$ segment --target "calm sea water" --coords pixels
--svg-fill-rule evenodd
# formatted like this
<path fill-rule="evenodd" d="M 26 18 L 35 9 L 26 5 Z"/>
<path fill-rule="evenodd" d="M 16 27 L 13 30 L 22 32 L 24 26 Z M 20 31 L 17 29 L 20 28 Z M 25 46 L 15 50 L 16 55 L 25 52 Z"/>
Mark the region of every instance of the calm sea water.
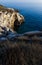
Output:
<path fill-rule="evenodd" d="M 25 17 L 25 21 L 24 22 L 19 28 L 17 31 L 18 33 L 22 33 L 30 31 L 42 31 L 42 7 L 40 6 L 41 7 L 37 6 L 33 6 L 31 3 L 31 5 L 29 4 L 25 5 L 27 4 L 20 4 L 22 5 L 18 4 L 17 5 L 15 4 L 16 5 L 13 4 L 9 5 L 11 4 L 8 4 L 4 6 L 15 8 L 18 9 L 21 14 Z"/>

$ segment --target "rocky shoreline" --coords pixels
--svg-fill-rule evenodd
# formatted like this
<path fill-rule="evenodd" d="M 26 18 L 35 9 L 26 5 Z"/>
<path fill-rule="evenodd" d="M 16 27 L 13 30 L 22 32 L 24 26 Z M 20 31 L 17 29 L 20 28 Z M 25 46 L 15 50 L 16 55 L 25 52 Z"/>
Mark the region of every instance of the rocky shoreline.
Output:
<path fill-rule="evenodd" d="M 15 35 L 15 37 L 13 34 L 13 37 L 9 36 L 12 37 L 7 39 L 6 37 L 6 41 L 4 38 L 4 41 L 0 41 L 0 65 L 42 65 L 42 32 L 38 31 L 34 32 L 28 32 L 20 35 L 20 34 Z"/>
<path fill-rule="evenodd" d="M 30 40 L 34 40 L 41 41 L 42 43 L 42 31 L 33 31 L 35 32 L 31 31 L 33 32 L 27 32 L 23 34 L 19 34 L 15 32 L 14 33 L 12 32 L 7 32 L 0 35 L 0 41 L 4 41 L 9 39 L 10 40 L 14 41 L 14 39 L 17 40 L 25 40 L 23 41 L 28 40 L 26 41 Z"/>
<path fill-rule="evenodd" d="M 12 31 L 12 32 L 16 31 L 17 28 L 21 26 L 20 25 L 24 22 L 24 16 L 17 11 L 16 9 L 4 7 L 5 6 L 0 5 L 0 35 L 2 31 L 3 32 Z"/>
<path fill-rule="evenodd" d="M 0 65 L 42 65 L 42 31 L 37 31 L 27 32 L 23 34 L 19 34 L 14 31 L 15 32 L 9 31 L 6 30 L 6 31 L 0 33 Z M 3 6 L 1 7 L 0 5 L 0 11 L 2 9 L 3 10 L 3 8 L 2 8 Z M 8 10 L 7 10 L 8 12 L 10 11 Z M 6 10 L 5 8 L 4 11 Z M 11 10 L 11 12 L 12 12 L 12 11 Z M 1 35 L 1 33 L 2 33 L 2 34 Z"/>

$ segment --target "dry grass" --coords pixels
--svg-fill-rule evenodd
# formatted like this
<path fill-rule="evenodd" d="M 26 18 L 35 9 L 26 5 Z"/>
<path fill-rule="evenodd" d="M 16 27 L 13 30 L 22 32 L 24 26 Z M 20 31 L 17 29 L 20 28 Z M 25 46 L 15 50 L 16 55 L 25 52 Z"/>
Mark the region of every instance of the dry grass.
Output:
<path fill-rule="evenodd" d="M 42 65 L 42 37 L 40 37 L 40 38 L 33 35 L 27 36 L 29 35 L 27 35 L 20 37 L 16 37 L 15 39 L 8 41 L 10 40 L 4 41 L 0 41 L 0 65 Z M 0 6 L 0 10 L 1 10 L 5 11 L 6 9 L 2 6 Z M 42 33 L 40 33 L 41 35 L 39 36 L 42 36 Z M 9 10 L 8 11 L 9 13 Z M 36 34 L 35 33 L 35 35 L 36 35 Z M 31 38 L 31 36 L 32 36 L 32 37 Z"/>
<path fill-rule="evenodd" d="M 42 46 L 41 42 L 35 41 L 30 42 L 28 41 L 29 42 L 25 41 L 15 41 L 17 42 L 10 41 L 6 41 L 4 42 L 0 42 L 0 64 L 3 65 L 42 65 Z"/>

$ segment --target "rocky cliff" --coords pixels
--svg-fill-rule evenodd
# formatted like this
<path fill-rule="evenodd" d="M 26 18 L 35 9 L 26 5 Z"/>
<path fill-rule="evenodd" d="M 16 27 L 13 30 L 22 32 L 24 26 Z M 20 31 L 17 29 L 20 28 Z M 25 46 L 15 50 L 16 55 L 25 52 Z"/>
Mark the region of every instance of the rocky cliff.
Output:
<path fill-rule="evenodd" d="M 41 31 L 27 32 L 23 34 L 18 34 L 14 32 L 10 31 L 5 31 L 4 33 L 3 31 L 1 35 L 0 33 L 0 65 L 42 65 L 42 31 Z M 2 8 L 3 8 L 3 7 L 2 6 Z M 8 10 L 8 12 L 9 12 L 9 11 Z"/>
<path fill-rule="evenodd" d="M 7 8 L 1 5 L 0 8 L 0 32 L 2 32 L 9 31 L 9 30 L 13 32 L 16 31 L 16 27 L 17 28 L 24 22 L 24 18 L 23 15 L 22 15 L 15 9 L 11 8 Z"/>

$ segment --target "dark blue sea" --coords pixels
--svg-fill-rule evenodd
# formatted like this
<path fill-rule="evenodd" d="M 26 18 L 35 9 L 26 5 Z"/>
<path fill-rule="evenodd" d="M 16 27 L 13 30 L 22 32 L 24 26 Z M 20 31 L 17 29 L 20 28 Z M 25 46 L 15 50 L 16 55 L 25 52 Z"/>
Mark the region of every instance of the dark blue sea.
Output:
<path fill-rule="evenodd" d="M 20 3 L 16 4 L 18 3 L 13 4 L 15 3 L 10 4 L 6 3 L 8 4 L 4 4 L 4 6 L 13 8 L 18 9 L 20 13 L 24 16 L 25 20 L 23 24 L 21 25 L 17 31 L 19 33 L 23 33 L 33 31 L 42 31 L 42 6 L 39 4 L 30 4 L 32 3 L 28 4 L 29 3 L 25 4 L 27 3 L 22 4 L 24 3 L 18 4 Z"/>

